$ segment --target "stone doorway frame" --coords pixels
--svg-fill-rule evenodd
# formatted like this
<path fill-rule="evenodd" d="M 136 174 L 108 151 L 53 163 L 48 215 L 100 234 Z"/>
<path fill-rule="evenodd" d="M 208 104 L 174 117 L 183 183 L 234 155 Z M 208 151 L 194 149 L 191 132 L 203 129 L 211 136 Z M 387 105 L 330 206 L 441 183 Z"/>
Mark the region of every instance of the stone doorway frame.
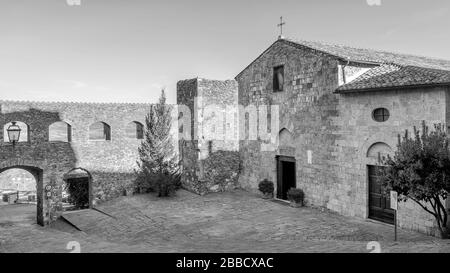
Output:
<path fill-rule="evenodd" d="M 281 166 L 283 162 L 286 162 L 293 163 L 294 167 L 294 175 L 293 173 L 294 183 L 295 187 L 297 187 L 297 161 L 295 157 L 293 156 L 277 155 L 275 156 L 276 162 L 276 176 L 277 180 L 276 185 L 276 199 L 283 200 L 281 194 L 283 194 L 279 192 L 279 189 L 283 187 L 279 185 L 282 183 L 282 178 L 283 172 L 281 171 L 280 173 Z"/>
<path fill-rule="evenodd" d="M 88 182 L 88 186 L 89 204 L 88 209 L 92 209 L 94 207 L 93 200 L 94 202 L 93 193 L 93 179 L 91 173 L 87 170 L 83 168 L 79 167 L 75 167 L 77 168 L 73 168 L 64 174 L 63 179 L 64 183 L 66 183 L 68 178 L 69 179 L 71 178 L 66 176 L 74 171 L 79 170 L 80 170 L 86 173 L 87 174 Z"/>

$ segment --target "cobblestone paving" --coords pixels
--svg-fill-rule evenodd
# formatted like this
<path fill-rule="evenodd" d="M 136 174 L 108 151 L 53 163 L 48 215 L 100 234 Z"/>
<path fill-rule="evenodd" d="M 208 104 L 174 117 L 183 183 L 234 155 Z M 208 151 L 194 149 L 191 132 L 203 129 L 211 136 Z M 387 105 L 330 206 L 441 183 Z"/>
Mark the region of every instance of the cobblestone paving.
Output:
<path fill-rule="evenodd" d="M 100 217 L 80 232 L 63 225 L 43 228 L 32 224 L 29 220 L 35 211 L 30 211 L 28 215 L 9 217 L 4 208 L 0 208 L 0 252 L 68 252 L 65 247 L 68 241 L 80 241 L 82 252 L 368 252 L 367 243 L 371 241 L 379 241 L 382 252 L 450 252 L 450 242 L 413 232 L 399 230 L 399 242 L 393 242 L 393 228 L 390 226 L 342 216 L 330 212 L 312 208 L 293 208 L 240 191 L 229 193 L 210 194 L 202 197 L 180 190 L 175 198 L 161 199 L 151 195 L 140 195 L 115 199 L 98 207 L 108 217 Z M 86 221 L 94 214 L 86 213 Z M 13 215 L 20 215 L 16 210 Z"/>

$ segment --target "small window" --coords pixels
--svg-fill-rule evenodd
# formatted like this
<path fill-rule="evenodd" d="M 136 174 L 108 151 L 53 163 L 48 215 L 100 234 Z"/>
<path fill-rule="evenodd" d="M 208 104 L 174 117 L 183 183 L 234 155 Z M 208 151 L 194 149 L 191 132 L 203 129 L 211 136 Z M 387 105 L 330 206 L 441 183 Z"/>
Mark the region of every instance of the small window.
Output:
<path fill-rule="evenodd" d="M 143 124 L 142 124 L 139 122 L 133 121 L 128 124 L 126 128 L 126 134 L 128 138 L 137 139 L 143 139 L 144 137 L 144 131 Z"/>
<path fill-rule="evenodd" d="M 109 125 L 103 122 L 99 122 L 92 124 L 89 128 L 89 139 L 92 140 L 107 140 L 107 141 L 111 140 L 111 129 Z"/>
<path fill-rule="evenodd" d="M 49 126 L 49 141 L 56 142 L 71 142 L 71 126 L 65 122 L 59 121 L 54 123 Z"/>
<path fill-rule="evenodd" d="M 388 120 L 390 116 L 390 115 L 389 111 L 385 108 L 379 108 L 374 110 L 372 115 L 374 120 L 378 122 L 384 122 Z"/>
<path fill-rule="evenodd" d="M 273 91 L 275 92 L 279 92 L 283 91 L 284 85 L 284 66 L 276 66 L 278 67 L 274 67 L 273 76 Z"/>

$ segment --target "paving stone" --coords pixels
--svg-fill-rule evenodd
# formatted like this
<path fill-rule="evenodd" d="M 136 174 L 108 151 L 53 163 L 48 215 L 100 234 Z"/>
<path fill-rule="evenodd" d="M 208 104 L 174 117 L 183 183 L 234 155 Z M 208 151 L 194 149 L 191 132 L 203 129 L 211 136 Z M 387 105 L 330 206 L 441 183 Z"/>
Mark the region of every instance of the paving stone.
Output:
<path fill-rule="evenodd" d="M 330 212 L 308 207 L 300 208 L 287 207 L 244 191 L 236 191 L 228 193 L 214 193 L 200 196 L 181 190 L 173 198 L 159 198 L 151 194 L 122 197 L 105 203 L 97 208 L 115 217 L 114 221 L 102 222 L 92 222 L 91 226 L 85 233 L 77 232 L 67 232 L 48 227 L 43 228 L 34 224 L 32 220 L 35 210 L 26 207 L 0 209 L 0 223 L 10 223 L 6 225 L 0 225 L 0 252 L 68 252 L 65 245 L 70 241 L 80 241 L 82 252 L 368 252 L 367 243 L 371 241 L 379 241 L 382 252 L 450 252 L 450 241 L 437 239 L 416 232 L 399 229 L 398 242 L 393 242 L 393 226 L 365 221 L 358 218 L 345 217 Z"/>

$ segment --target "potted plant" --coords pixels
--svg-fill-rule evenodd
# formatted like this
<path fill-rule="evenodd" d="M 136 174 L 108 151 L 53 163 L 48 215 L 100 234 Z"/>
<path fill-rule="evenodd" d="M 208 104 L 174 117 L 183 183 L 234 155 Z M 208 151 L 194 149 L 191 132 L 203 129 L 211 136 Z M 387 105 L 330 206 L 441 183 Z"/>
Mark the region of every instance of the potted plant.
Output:
<path fill-rule="evenodd" d="M 300 189 L 294 188 L 292 188 L 288 190 L 287 195 L 288 199 L 290 202 L 290 206 L 293 207 L 300 207 L 304 205 L 304 192 Z"/>
<path fill-rule="evenodd" d="M 273 198 L 274 188 L 274 183 L 268 180 L 269 179 L 265 179 L 259 183 L 259 189 L 263 194 L 263 198 L 265 199 L 269 199 Z"/>

